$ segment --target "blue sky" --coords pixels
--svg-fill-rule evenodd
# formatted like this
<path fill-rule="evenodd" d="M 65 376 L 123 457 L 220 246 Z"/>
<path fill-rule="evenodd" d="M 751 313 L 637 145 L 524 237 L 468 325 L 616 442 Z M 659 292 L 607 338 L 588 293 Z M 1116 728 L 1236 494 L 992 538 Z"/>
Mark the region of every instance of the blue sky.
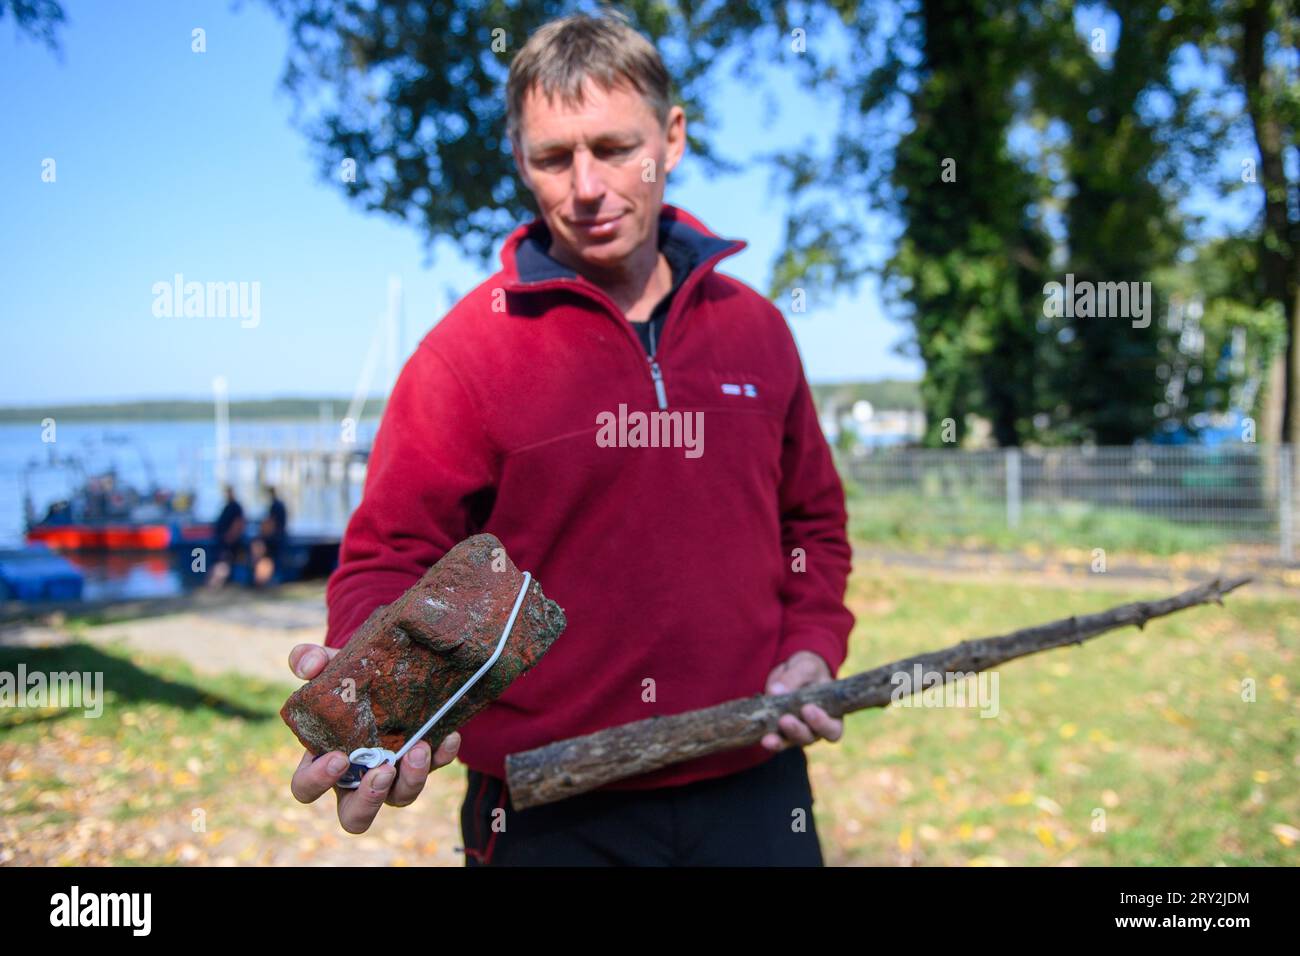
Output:
<path fill-rule="evenodd" d="M 404 356 L 455 299 L 489 274 L 440 240 L 429 264 L 416 230 L 349 204 L 337 188 L 317 179 L 306 139 L 290 125 L 291 101 L 278 87 L 288 42 L 285 28 L 258 3 L 190 2 L 66 0 L 62 58 L 15 33 L 11 17 L 0 22 L 0 253 L 5 279 L 0 297 L 4 336 L 0 357 L 0 404 L 13 405 L 168 397 L 209 398 L 214 376 L 225 376 L 232 398 L 353 393 L 386 298 L 389 274 L 401 276 L 405 297 Z M 866 282 L 857 294 L 814 304 L 791 322 L 813 381 L 920 376 L 920 364 L 893 353 L 906 328 L 884 316 L 874 285 Z M 667 197 L 722 235 L 747 239 L 751 246 L 723 269 L 762 289 L 777 249 L 784 210 L 762 168 L 710 181 L 689 157 L 669 181 Z M 834 110 L 786 81 L 772 84 L 782 119 L 765 128 L 763 94 L 728 81 L 716 93 L 728 108 L 720 140 L 728 155 L 745 158 L 786 138 L 825 137 L 835 126 Z M 254 328 L 236 318 L 155 316 L 153 286 L 178 273 L 188 280 L 261 283 L 260 321 Z M 192 28 L 206 30 L 207 53 L 190 51 Z M 42 162 L 56 160 L 56 182 L 41 182 Z M 387 391 L 382 361 L 369 392 Z"/>

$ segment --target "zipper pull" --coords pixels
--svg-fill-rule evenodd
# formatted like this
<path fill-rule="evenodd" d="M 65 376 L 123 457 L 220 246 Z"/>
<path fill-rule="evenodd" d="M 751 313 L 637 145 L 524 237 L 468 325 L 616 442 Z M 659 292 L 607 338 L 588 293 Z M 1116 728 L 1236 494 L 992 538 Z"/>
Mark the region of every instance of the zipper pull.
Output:
<path fill-rule="evenodd" d="M 658 362 L 649 358 L 651 372 L 660 409 L 666 409 L 667 405 L 666 394 L 661 371 Z"/>

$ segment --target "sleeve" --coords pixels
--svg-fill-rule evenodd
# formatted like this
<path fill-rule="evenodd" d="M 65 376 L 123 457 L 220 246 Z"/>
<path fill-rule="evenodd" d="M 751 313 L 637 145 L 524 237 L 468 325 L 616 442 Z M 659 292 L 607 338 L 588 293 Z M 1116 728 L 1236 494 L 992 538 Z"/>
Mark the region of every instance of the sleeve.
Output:
<path fill-rule="evenodd" d="M 340 648 L 375 609 L 400 597 L 432 564 L 470 533 L 472 500 L 493 486 L 496 458 L 477 408 L 446 360 L 428 343 L 423 341 L 404 365 L 393 388 L 371 450 L 361 503 L 350 518 L 340 547 L 339 564 L 327 583 L 327 646 Z"/>
<path fill-rule="evenodd" d="M 810 650 L 824 657 L 834 678 L 847 656 L 849 635 L 855 618 L 843 601 L 852 564 L 843 487 L 822 431 L 810 389 L 800 363 L 797 387 L 787 413 L 781 463 L 780 508 L 785 569 L 781 597 L 784 609 L 782 635 L 778 648 L 778 663 L 800 650 Z"/>

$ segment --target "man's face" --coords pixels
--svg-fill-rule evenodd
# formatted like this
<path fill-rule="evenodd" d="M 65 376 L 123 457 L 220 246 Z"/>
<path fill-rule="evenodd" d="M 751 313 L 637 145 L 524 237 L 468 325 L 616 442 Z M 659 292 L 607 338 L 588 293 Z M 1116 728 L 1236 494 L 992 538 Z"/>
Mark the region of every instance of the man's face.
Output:
<path fill-rule="evenodd" d="M 568 265 L 584 264 L 595 271 L 617 271 L 635 251 L 646 246 L 657 248 L 658 215 L 663 201 L 665 174 L 676 166 L 684 152 L 685 124 L 682 107 L 673 106 L 664 130 L 647 101 L 632 87 L 623 83 L 607 91 L 587 79 L 581 106 L 565 106 L 558 97 L 550 103 L 537 87 L 530 89 L 524 100 L 514 154 L 518 170 L 533 194 L 554 241 L 553 254 Z"/>

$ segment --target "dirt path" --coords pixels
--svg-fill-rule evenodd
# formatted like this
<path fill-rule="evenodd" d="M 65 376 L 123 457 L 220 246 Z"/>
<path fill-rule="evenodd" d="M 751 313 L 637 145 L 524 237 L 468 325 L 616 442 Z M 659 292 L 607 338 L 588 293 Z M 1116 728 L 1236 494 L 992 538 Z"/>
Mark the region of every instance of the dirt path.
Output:
<path fill-rule="evenodd" d="M 290 649 L 298 643 L 322 643 L 327 622 L 322 586 L 318 597 L 305 596 L 279 601 L 259 601 L 126 622 L 117 622 L 85 628 L 84 638 L 92 643 L 123 641 L 129 648 L 150 654 L 172 656 L 183 659 L 199 673 L 216 674 L 231 671 L 272 681 L 297 683 L 287 664 Z"/>
<path fill-rule="evenodd" d="M 1103 571 L 1095 571 L 1091 553 L 1079 551 L 1057 553 L 968 551 L 955 549 L 930 552 L 919 552 L 860 546 L 854 549 L 855 564 L 864 567 L 948 580 L 1011 580 L 1030 586 L 1148 592 L 1154 589 L 1182 590 L 1219 577 L 1253 576 L 1254 580 L 1238 597 L 1293 597 L 1300 592 L 1300 569 L 1244 553 L 1223 558 L 1181 555 L 1166 559 L 1142 555 L 1108 554 Z"/>
<path fill-rule="evenodd" d="M 78 638 L 92 644 L 119 643 L 132 651 L 181 659 L 202 674 L 238 673 L 271 681 L 296 683 L 287 663 L 289 651 L 296 643 L 322 643 L 326 627 L 324 584 L 298 587 L 285 596 L 253 596 L 230 590 L 225 604 L 207 604 L 172 613 L 79 626 L 75 630 L 56 618 L 52 621 L 11 623 L 0 628 L 0 646 L 56 646 Z"/>

